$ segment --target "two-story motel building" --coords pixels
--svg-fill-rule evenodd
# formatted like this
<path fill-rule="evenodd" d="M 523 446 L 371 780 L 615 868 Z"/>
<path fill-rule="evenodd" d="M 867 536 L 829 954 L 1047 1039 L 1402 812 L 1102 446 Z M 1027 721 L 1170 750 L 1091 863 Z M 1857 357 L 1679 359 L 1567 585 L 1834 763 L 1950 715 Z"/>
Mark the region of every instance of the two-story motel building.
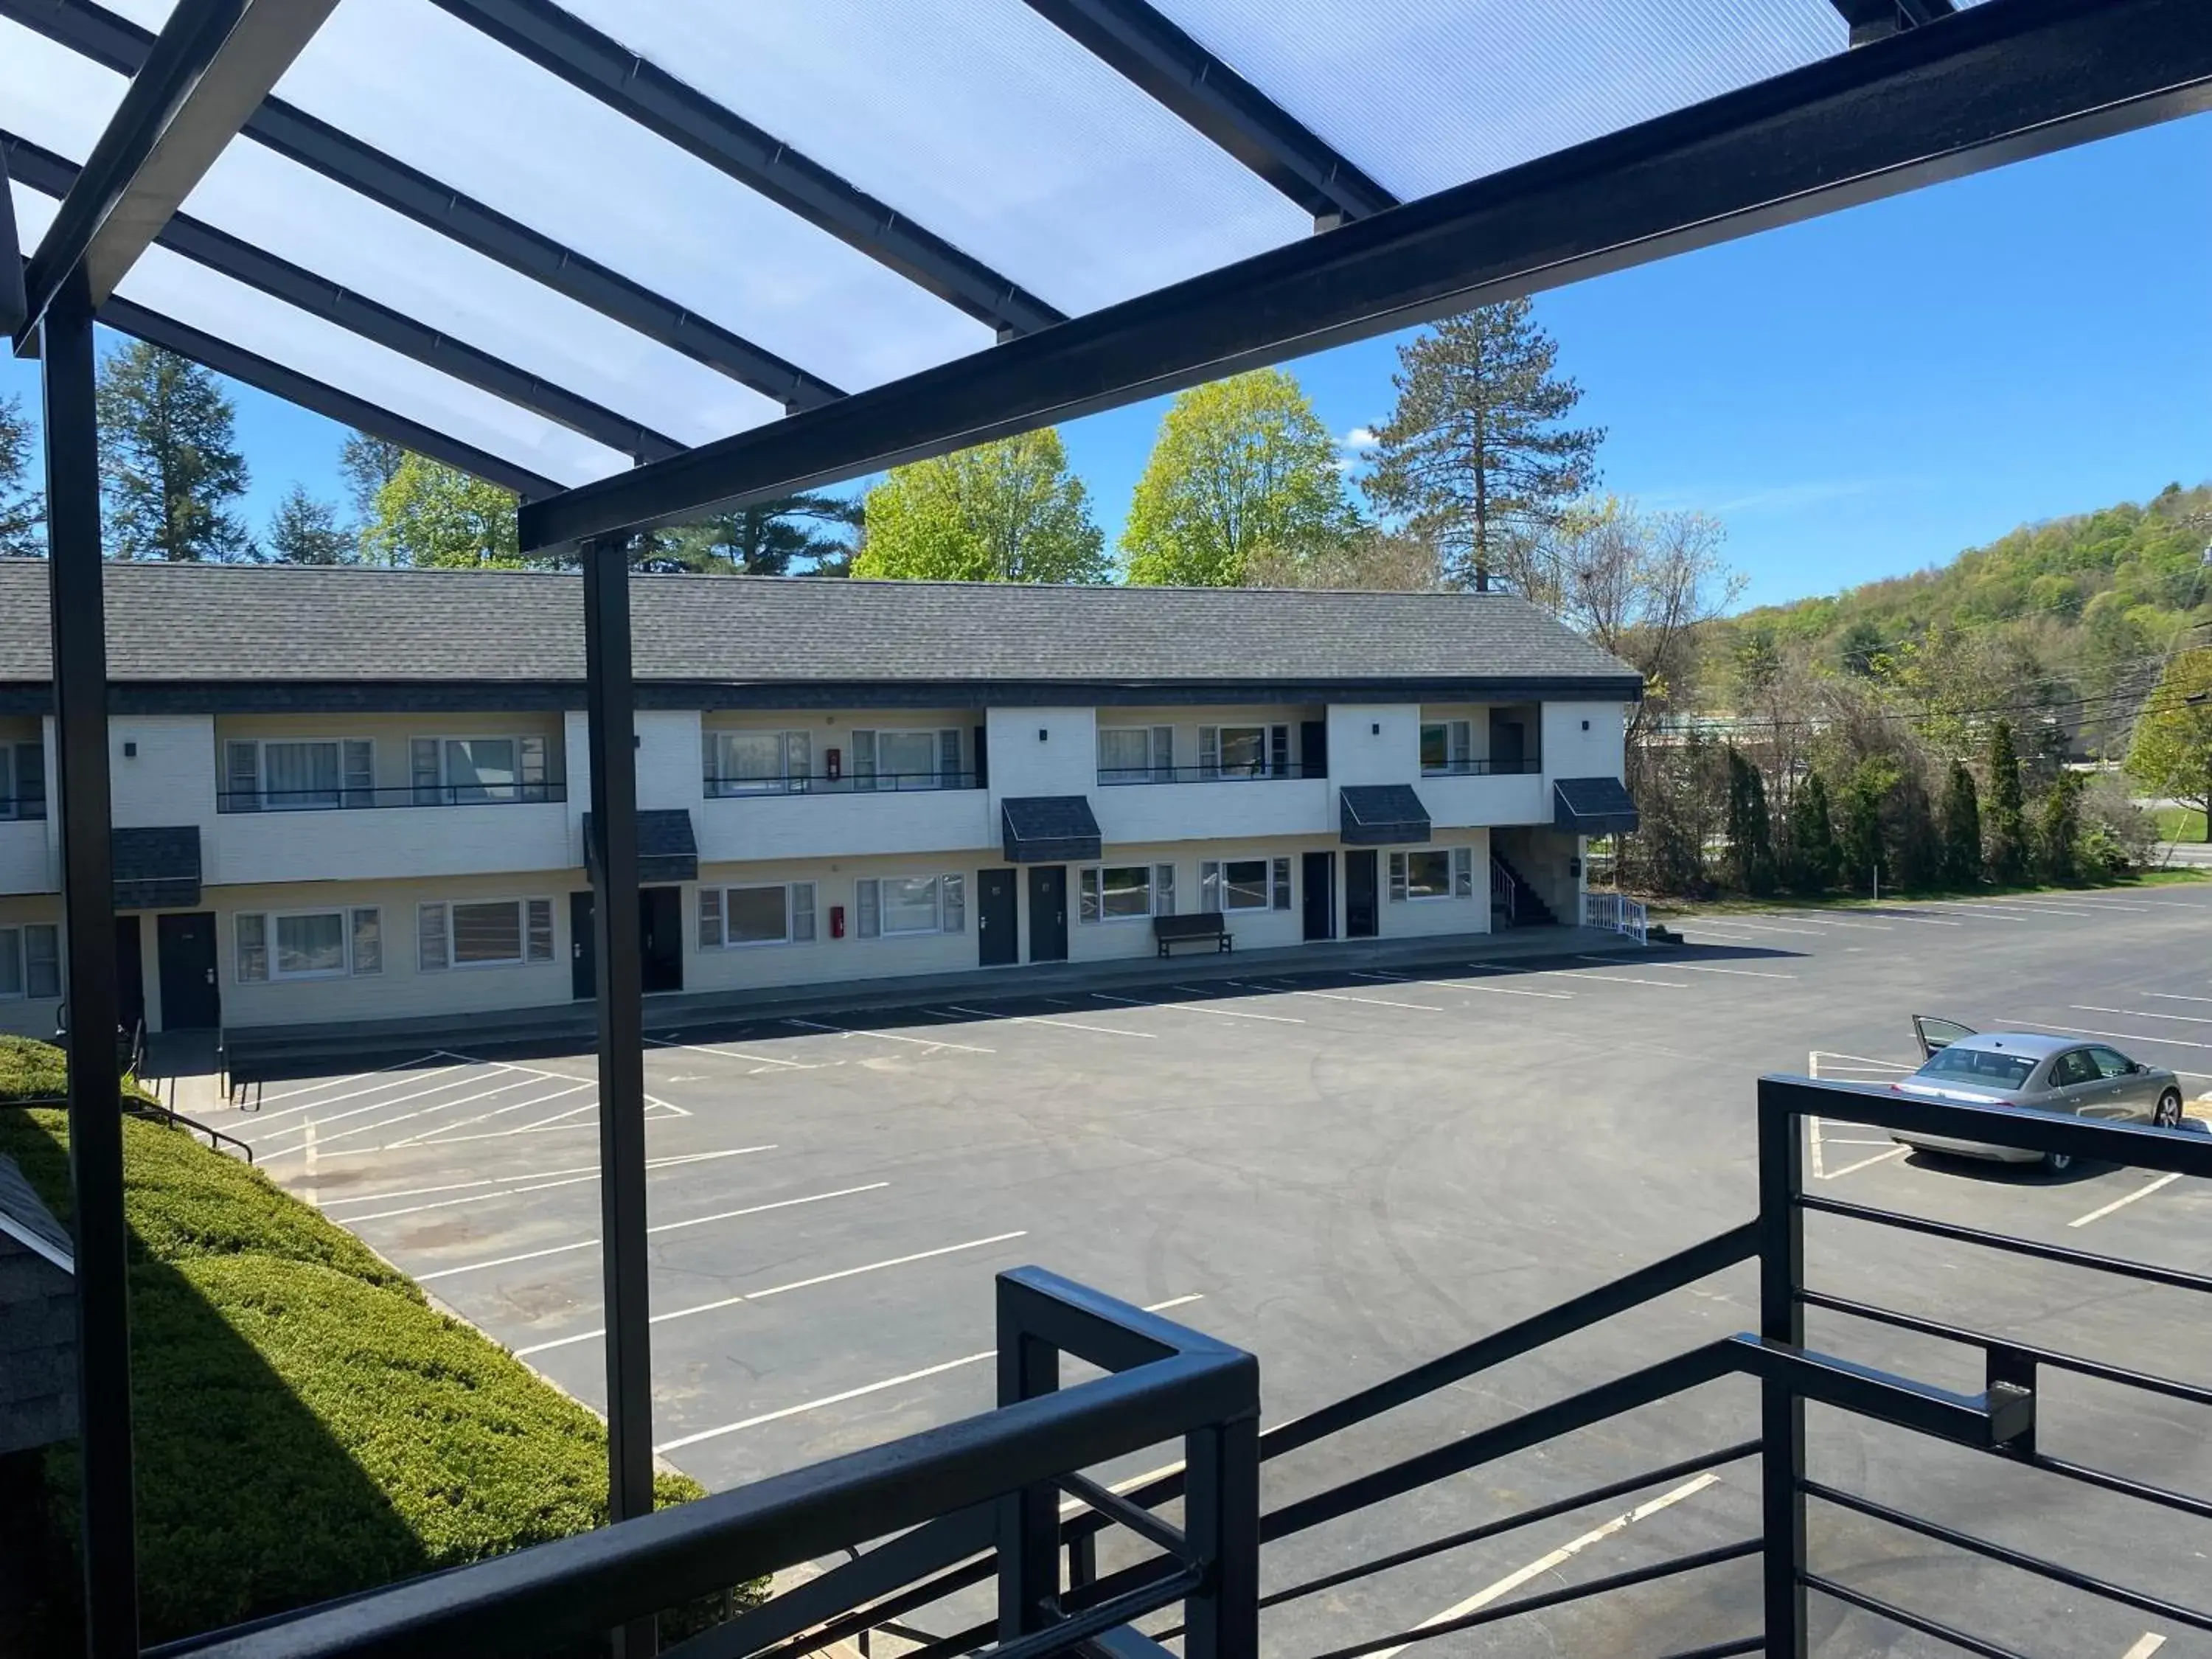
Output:
<path fill-rule="evenodd" d="M 710 992 L 1153 954 L 1153 915 L 1219 911 L 1237 948 L 1461 933 L 1580 914 L 1583 838 L 1633 823 L 1621 781 L 1624 708 L 1641 689 L 1632 669 L 1509 595 L 1071 587 L 646 576 L 633 582 L 643 917 L 648 992 Z M 107 571 L 115 877 L 126 1015 L 153 1030 L 447 1017 L 556 1004 L 592 994 L 580 580 L 557 574 L 120 564 Z M 58 1016 L 60 836 L 45 800 L 54 766 L 43 564 L 0 564 L 0 1030 L 45 1035 Z"/>

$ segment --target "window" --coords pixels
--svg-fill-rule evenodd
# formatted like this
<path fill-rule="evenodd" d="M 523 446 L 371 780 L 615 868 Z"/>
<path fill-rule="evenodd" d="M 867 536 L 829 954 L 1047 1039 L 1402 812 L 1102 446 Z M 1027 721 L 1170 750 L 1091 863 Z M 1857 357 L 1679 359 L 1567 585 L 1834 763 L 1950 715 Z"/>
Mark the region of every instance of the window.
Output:
<path fill-rule="evenodd" d="M 1270 860 L 1264 858 L 1201 862 L 1200 868 L 1200 910 L 1206 913 L 1274 909 L 1285 910 L 1291 908 L 1291 860 L 1286 857 Z"/>
<path fill-rule="evenodd" d="M 723 889 L 702 887 L 699 894 L 699 946 L 702 950 L 811 941 L 815 936 L 815 886 L 811 882 Z"/>
<path fill-rule="evenodd" d="M 234 920 L 235 976 L 240 983 L 374 975 L 381 972 L 380 912 L 374 907 L 285 913 L 240 913 Z"/>
<path fill-rule="evenodd" d="M 1467 720 L 1425 721 L 1419 727 L 1419 754 L 1421 771 L 1425 775 L 1465 772 L 1473 769 L 1472 722 Z"/>
<path fill-rule="evenodd" d="M 418 907 L 418 968 L 422 971 L 549 963 L 555 957 L 552 904 L 550 899 L 425 902 Z"/>
<path fill-rule="evenodd" d="M 1916 1075 L 1948 1079 L 1965 1079 L 1987 1086 L 2010 1089 L 2024 1086 L 2036 1065 L 2032 1057 L 1960 1047 L 1954 1044 L 1939 1050 L 1919 1068 Z"/>
<path fill-rule="evenodd" d="M 956 728 L 906 729 L 855 729 L 850 733 L 852 787 L 860 790 L 958 787 L 962 778 L 961 732 Z"/>
<path fill-rule="evenodd" d="M 2089 1053 L 2098 1075 L 2103 1079 L 2114 1079 L 2131 1074 L 2130 1060 L 2107 1047 L 2097 1046 L 2091 1048 Z"/>
<path fill-rule="evenodd" d="M 1394 902 L 1422 901 L 1473 896 L 1472 848 L 1467 847 L 1425 848 L 1389 854 L 1389 899 Z"/>
<path fill-rule="evenodd" d="M 368 807 L 375 802 L 374 744 L 366 738 L 290 740 L 231 739 L 225 744 L 225 782 L 219 805 L 226 811 L 325 810 Z"/>
<path fill-rule="evenodd" d="M 2087 1049 L 2077 1049 L 2061 1055 L 2051 1063 L 2049 1081 L 2051 1087 L 2063 1087 L 2098 1081 L 2097 1068 Z"/>
<path fill-rule="evenodd" d="M 0 1000 L 55 998 L 61 994 L 58 927 L 49 923 L 0 927 Z"/>
<path fill-rule="evenodd" d="M 1174 764 L 1174 727 L 1167 726 L 1147 727 L 1103 727 L 1098 731 L 1098 781 L 1103 786 L 1172 781 Z"/>
<path fill-rule="evenodd" d="M 46 816 L 44 749 L 39 741 L 0 744 L 0 819 L 42 819 Z"/>
<path fill-rule="evenodd" d="M 1079 921 L 1086 923 L 1146 920 L 1155 915 L 1174 914 L 1174 866 L 1170 864 L 1153 866 L 1089 867 L 1079 872 Z"/>
<path fill-rule="evenodd" d="M 1262 777 L 1288 772 L 1289 726 L 1200 726 L 1200 775 L 1206 779 Z"/>
<path fill-rule="evenodd" d="M 550 800 L 549 745 L 544 736 L 483 738 L 416 738 L 410 745 L 410 780 L 416 805 Z"/>
<path fill-rule="evenodd" d="M 962 933 L 964 929 L 964 878 L 955 873 L 943 876 L 869 878 L 855 882 L 858 936 L 866 938 Z"/>
<path fill-rule="evenodd" d="M 811 771 L 811 734 L 806 731 L 710 731 L 703 734 L 706 792 L 710 797 L 804 792 L 808 787 Z"/>

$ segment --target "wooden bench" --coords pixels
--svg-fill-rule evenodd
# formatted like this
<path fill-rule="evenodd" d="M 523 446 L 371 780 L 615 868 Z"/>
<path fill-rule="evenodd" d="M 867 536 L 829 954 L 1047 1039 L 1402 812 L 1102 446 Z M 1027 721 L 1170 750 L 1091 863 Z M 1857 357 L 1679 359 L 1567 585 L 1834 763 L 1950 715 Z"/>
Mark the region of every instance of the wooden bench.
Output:
<path fill-rule="evenodd" d="M 1175 944 L 1202 940 L 1214 942 L 1218 951 L 1230 951 L 1233 945 L 1223 914 L 1209 912 L 1195 914 L 1154 916 L 1152 927 L 1159 956 L 1167 957 Z"/>

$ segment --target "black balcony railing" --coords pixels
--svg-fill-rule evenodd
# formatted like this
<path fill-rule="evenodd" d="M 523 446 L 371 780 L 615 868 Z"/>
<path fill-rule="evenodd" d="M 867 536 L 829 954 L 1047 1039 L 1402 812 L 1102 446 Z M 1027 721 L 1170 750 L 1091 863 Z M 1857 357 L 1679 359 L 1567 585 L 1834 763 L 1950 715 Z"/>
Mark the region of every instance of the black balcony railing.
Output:
<path fill-rule="evenodd" d="M 1243 764 L 1229 763 L 1189 766 L 1158 766 L 1098 769 L 1097 782 L 1102 787 L 1204 782 L 1237 782 L 1326 778 L 1326 768 L 1285 761 L 1272 764 Z"/>
<path fill-rule="evenodd" d="M 46 797 L 42 794 L 12 796 L 0 795 L 0 822 L 16 820 L 43 820 L 46 816 Z"/>
<path fill-rule="evenodd" d="M 1544 769 L 1541 757 L 1524 757 L 1513 759 L 1474 758 L 1443 763 L 1423 763 L 1420 769 L 1422 777 L 1434 777 L 1467 775 L 1540 775 Z"/>
<path fill-rule="evenodd" d="M 927 771 L 909 773 L 878 773 L 860 776 L 738 777 L 709 774 L 702 775 L 702 792 L 708 799 L 732 799 L 766 796 L 896 793 L 974 789 L 983 787 L 982 775 L 974 772 Z"/>
<path fill-rule="evenodd" d="M 240 813 L 365 810 L 410 807 L 560 803 L 568 799 L 565 780 L 538 782 L 421 785 L 392 787 L 218 792 L 216 799 L 219 813 Z"/>

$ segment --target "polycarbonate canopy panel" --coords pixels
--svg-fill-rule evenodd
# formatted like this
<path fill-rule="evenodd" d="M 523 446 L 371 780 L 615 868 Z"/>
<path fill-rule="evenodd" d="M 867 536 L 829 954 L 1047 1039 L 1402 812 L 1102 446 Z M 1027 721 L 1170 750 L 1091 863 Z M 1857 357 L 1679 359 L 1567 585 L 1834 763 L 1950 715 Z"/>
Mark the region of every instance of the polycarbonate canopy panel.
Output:
<path fill-rule="evenodd" d="M 1159 9 L 1400 198 L 1410 200 L 1575 144 L 1844 50 L 1848 30 L 1830 0 L 1744 0 L 1698 6 L 1672 0 L 1153 0 Z"/>

